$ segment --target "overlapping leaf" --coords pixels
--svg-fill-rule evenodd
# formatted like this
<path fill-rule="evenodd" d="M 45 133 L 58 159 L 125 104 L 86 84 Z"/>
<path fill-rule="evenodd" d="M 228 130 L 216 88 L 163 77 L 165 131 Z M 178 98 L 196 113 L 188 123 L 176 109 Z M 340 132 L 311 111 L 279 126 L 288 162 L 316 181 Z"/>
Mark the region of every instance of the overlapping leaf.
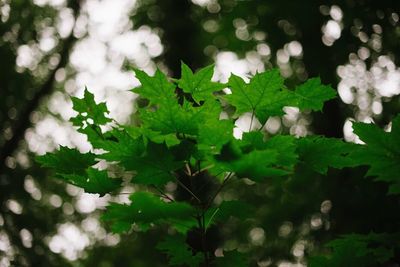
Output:
<path fill-rule="evenodd" d="M 67 182 L 84 189 L 86 193 L 100 194 L 102 196 L 115 190 L 121 187 L 121 179 L 114 178 L 110 178 L 105 170 L 101 171 L 93 168 L 88 168 L 86 171 L 86 175 L 72 174 L 59 174 L 59 176 Z"/>
<path fill-rule="evenodd" d="M 71 174 L 84 174 L 86 169 L 96 163 L 95 159 L 95 155 L 89 152 L 84 154 L 80 153 L 77 149 L 73 149 L 66 147 L 61 146 L 60 149 L 52 153 L 48 153 L 42 156 L 36 157 L 36 161 L 44 167 L 50 168 L 56 171 L 56 173 Z"/>
<path fill-rule="evenodd" d="M 326 174 L 329 167 L 340 169 L 346 167 L 351 167 L 359 165 L 357 158 L 354 153 L 360 149 L 358 145 L 351 143 L 347 143 L 338 139 L 330 138 L 326 138 L 319 136 L 311 136 L 298 139 L 297 143 L 299 158 L 306 166 L 321 174 Z"/>
<path fill-rule="evenodd" d="M 290 91 L 283 89 L 283 78 L 281 77 L 278 69 L 274 69 L 263 73 L 257 73 L 251 80 L 249 84 L 245 83 L 243 79 L 233 74 L 231 76 L 228 83 L 229 88 L 232 90 L 232 94 L 226 96 L 227 101 L 236 108 L 236 114 L 242 114 L 246 112 L 254 112 L 259 120 L 263 123 L 267 120 L 269 116 L 282 115 L 284 114 L 282 108 L 289 103 L 293 96 Z"/>
<path fill-rule="evenodd" d="M 157 245 L 157 249 L 167 254 L 169 258 L 169 266 L 181 266 L 183 265 L 191 267 L 198 267 L 203 260 L 202 255 L 198 253 L 194 255 L 191 249 L 186 243 L 185 236 L 181 235 L 177 235 L 173 236 L 168 236 L 162 241 Z"/>
<path fill-rule="evenodd" d="M 299 86 L 293 92 L 284 88 L 283 78 L 280 76 L 278 68 L 262 73 L 258 73 L 252 78 L 248 84 L 244 82 L 242 78 L 231 74 L 228 84 L 232 91 L 232 94 L 225 96 L 230 104 L 236 107 L 236 113 L 241 114 L 248 112 L 253 112 L 261 123 L 265 123 L 269 116 L 284 115 L 283 107 L 288 106 L 296 106 L 303 110 L 312 110 L 316 111 L 321 110 L 324 102 L 335 97 L 336 93 L 331 87 L 322 85 L 319 78 L 311 79 Z"/>
<path fill-rule="evenodd" d="M 213 74 L 214 65 L 211 65 L 204 68 L 193 74 L 192 70 L 185 64 L 182 61 L 181 68 L 181 77 L 178 81 L 179 87 L 185 92 L 191 94 L 194 100 L 198 103 L 203 100 L 212 98 L 212 93 L 222 90 L 225 86 L 225 85 L 211 81 Z"/>
<path fill-rule="evenodd" d="M 155 131 L 158 131 L 165 135 L 172 134 L 180 134 L 197 135 L 199 127 L 201 127 L 205 121 L 211 118 L 218 118 L 221 108 L 217 101 L 210 101 L 199 107 L 193 107 L 192 104 L 186 101 L 181 105 L 179 105 L 176 100 L 175 102 L 159 106 L 157 110 L 153 111 L 146 109 L 141 110 L 141 118 L 145 126 Z"/>
<path fill-rule="evenodd" d="M 181 167 L 183 163 L 175 160 L 173 153 L 167 148 L 165 144 L 158 144 L 151 142 L 146 142 L 142 137 L 134 138 L 125 131 L 113 131 L 114 141 L 111 140 L 104 142 L 102 148 L 108 152 L 98 156 L 101 158 L 111 161 L 118 161 L 121 166 L 130 171 L 134 171 L 138 174 L 133 178 L 133 183 L 144 184 L 163 185 L 169 181 L 174 180 L 173 171 Z"/>
<path fill-rule="evenodd" d="M 386 266 L 386 263 L 395 256 L 394 254 L 395 248 L 398 248 L 400 244 L 398 240 L 400 236 L 398 233 L 392 234 L 378 234 L 372 233 L 365 235 L 355 234 L 347 235 L 332 241 L 326 245 L 334 250 L 330 256 L 318 256 L 312 257 L 309 263 L 309 267 L 318 267 L 322 266 L 331 267 L 352 266 L 356 267 L 381 266 Z"/>
<path fill-rule="evenodd" d="M 117 233 L 127 231 L 131 228 L 132 224 L 136 224 L 145 230 L 149 228 L 151 224 L 169 223 L 173 225 L 176 224 L 180 225 L 194 216 L 195 212 L 194 208 L 187 203 L 177 202 L 168 203 L 150 193 L 144 192 L 135 192 L 130 196 L 131 204 L 125 204 L 111 203 L 108 207 L 102 218 L 104 220 L 111 223 L 113 231 Z"/>
<path fill-rule="evenodd" d="M 90 153 L 82 154 L 77 149 L 73 149 L 62 147 L 58 151 L 37 157 L 37 161 L 43 166 L 51 168 L 55 170 L 56 176 L 71 184 L 75 185 L 84 189 L 88 193 L 99 193 L 101 196 L 115 190 L 120 187 L 121 179 L 109 178 L 106 171 L 100 171 L 91 167 L 96 163 L 94 154 Z"/>
<path fill-rule="evenodd" d="M 136 69 L 134 71 L 136 76 L 142 85 L 132 90 L 132 91 L 149 100 L 153 104 L 158 104 L 167 102 L 169 103 L 175 101 L 175 92 L 174 94 L 175 86 L 168 81 L 166 76 L 161 71 L 157 69 L 154 76 L 150 76 L 143 71 Z"/>
<path fill-rule="evenodd" d="M 400 116 L 397 116 L 392 122 L 392 128 L 391 132 L 386 132 L 382 130 L 377 126 L 373 124 L 357 123 L 353 124 L 354 131 L 366 144 L 365 148 L 356 155 L 360 162 L 370 166 L 368 173 L 369 176 L 376 176 L 378 180 L 387 182 L 390 184 L 389 191 L 390 194 L 400 194 Z"/>

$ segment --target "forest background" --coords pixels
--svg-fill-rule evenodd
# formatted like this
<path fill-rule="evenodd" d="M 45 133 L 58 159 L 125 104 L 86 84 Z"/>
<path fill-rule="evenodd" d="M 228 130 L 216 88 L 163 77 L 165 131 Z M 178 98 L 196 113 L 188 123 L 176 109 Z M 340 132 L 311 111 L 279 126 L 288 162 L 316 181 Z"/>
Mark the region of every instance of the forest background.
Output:
<path fill-rule="evenodd" d="M 67 120 L 74 115 L 70 96 L 83 96 L 84 86 L 89 87 L 98 101 L 106 101 L 111 117 L 121 123 L 128 123 L 135 120 L 134 112 L 139 99 L 128 90 L 140 84 L 129 67 L 140 68 L 152 74 L 157 66 L 172 77 L 179 77 L 181 60 L 194 69 L 215 63 L 214 80 L 226 82 L 231 72 L 244 77 L 278 66 L 289 86 L 295 86 L 310 77 L 320 76 L 323 82 L 338 90 L 339 97 L 326 103 L 322 112 L 302 113 L 295 109 L 288 109 L 286 116 L 271 118 L 265 130 L 272 134 L 283 130 L 299 137 L 312 133 L 358 142 L 351 129 L 352 121 L 373 122 L 385 129 L 399 111 L 400 77 L 399 63 L 400 35 L 399 17 L 400 5 L 397 1 L 307 1 L 163 0 L 86 0 L 78 1 L 56 0 L 0 0 L 0 204 L 0 266 L 165 266 L 165 256 L 154 249 L 159 233 L 155 231 L 145 235 L 135 231 L 127 235 L 110 234 L 98 220 L 100 212 L 111 198 L 87 194 L 76 188 L 58 181 L 34 162 L 33 157 L 55 149 L 60 145 L 76 147 L 83 151 L 90 149 L 84 137 L 77 132 Z M 283 201 L 280 197 L 273 201 L 266 195 L 265 202 L 273 208 L 261 225 L 238 229 L 243 243 L 256 251 L 259 257 L 258 266 L 304 264 L 307 255 L 323 249 L 326 242 L 345 234 L 398 229 L 398 198 L 386 195 L 387 185 L 364 178 L 365 169 L 354 171 L 330 171 L 328 178 L 313 177 L 298 184 L 296 192 Z M 243 132 L 248 116 L 238 121 L 236 133 Z M 260 192 L 234 192 L 243 195 L 264 195 Z M 113 198 L 123 202 L 128 196 L 122 194 Z"/>

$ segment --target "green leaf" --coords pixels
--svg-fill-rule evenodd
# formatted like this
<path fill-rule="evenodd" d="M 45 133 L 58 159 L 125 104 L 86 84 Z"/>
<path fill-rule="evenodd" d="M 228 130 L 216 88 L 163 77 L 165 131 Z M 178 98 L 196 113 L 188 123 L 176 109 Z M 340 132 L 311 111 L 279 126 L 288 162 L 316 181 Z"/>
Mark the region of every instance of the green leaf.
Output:
<path fill-rule="evenodd" d="M 207 150 L 214 154 L 219 152 L 224 144 L 228 143 L 229 141 L 233 140 L 233 130 L 234 126 L 231 120 L 208 120 L 205 124 L 200 126 L 199 130 L 198 145 L 199 150 Z"/>
<path fill-rule="evenodd" d="M 228 85 L 232 92 L 232 94 L 226 96 L 227 101 L 236 108 L 236 114 L 242 114 L 246 112 L 254 112 L 261 123 L 265 123 L 269 116 L 282 115 L 284 114 L 282 108 L 289 105 L 291 100 L 293 97 L 291 92 L 283 88 L 283 78 L 281 77 L 278 69 L 274 69 L 263 73 L 257 73 L 251 80 L 249 84 L 247 84 L 239 77 L 232 74 L 229 80 Z"/>
<path fill-rule="evenodd" d="M 163 185 L 169 181 L 176 179 L 172 173 L 172 172 L 182 167 L 183 162 L 175 160 L 173 153 L 167 148 L 165 144 L 157 144 L 150 141 L 145 143 L 142 137 L 139 137 L 135 139 L 125 131 L 114 130 L 112 133 L 115 140 L 104 142 L 102 148 L 108 152 L 98 156 L 109 161 L 116 161 L 128 171 L 134 171 L 138 174 L 133 178 L 133 183 L 151 185 Z"/>
<path fill-rule="evenodd" d="M 112 223 L 112 230 L 117 233 L 127 231 L 130 229 L 132 224 L 136 224 L 144 230 L 148 229 L 151 224 L 155 224 L 168 223 L 173 225 L 176 224 L 180 227 L 187 221 L 191 219 L 195 214 L 195 209 L 187 203 L 177 202 L 168 203 L 153 195 L 147 192 L 135 192 L 130 196 L 131 204 L 125 204 L 111 203 L 102 217 L 103 220 Z"/>
<path fill-rule="evenodd" d="M 303 84 L 297 87 L 294 93 L 296 98 L 295 102 L 295 106 L 299 107 L 301 111 L 302 110 L 308 110 L 306 109 L 317 111 L 321 110 L 325 101 L 332 99 L 336 97 L 336 92 L 329 86 L 321 84 L 320 78 L 313 78 L 308 80 Z"/>
<path fill-rule="evenodd" d="M 319 136 L 313 136 L 309 137 L 300 138 L 297 140 L 299 159 L 306 166 L 321 174 L 326 174 L 329 167 L 340 169 L 346 167 L 351 167 L 359 165 L 359 161 L 355 157 L 354 153 L 360 149 L 360 146 L 352 143 L 347 143 L 339 139 L 330 138 L 326 138 Z"/>
<path fill-rule="evenodd" d="M 102 196 L 115 190 L 119 188 L 121 184 L 121 179 L 111 178 L 108 177 L 107 171 L 102 171 L 92 168 L 88 168 L 86 171 L 86 176 L 74 174 L 59 174 L 60 177 L 65 180 L 69 183 L 84 189 L 86 193 L 90 193 L 99 194 Z"/>
<path fill-rule="evenodd" d="M 298 157 L 296 150 L 297 148 L 296 144 L 296 140 L 294 136 L 286 135 L 276 135 L 265 142 L 265 149 L 270 149 L 274 150 L 278 152 L 277 160 L 276 164 L 287 169 L 292 171 L 293 167 L 297 163 Z"/>
<path fill-rule="evenodd" d="M 389 194 L 400 194 L 400 116 L 397 116 L 392 122 L 392 128 L 391 132 L 386 132 L 382 130 L 374 124 L 356 123 L 353 124 L 354 131 L 362 141 L 366 143 L 365 148 L 355 155 L 362 164 L 369 165 L 370 168 L 367 174 L 369 176 L 377 176 L 376 180 L 384 181 L 390 184 L 389 189 Z"/>
<path fill-rule="evenodd" d="M 216 257 L 215 262 L 217 267 L 233 267 L 231 266 L 240 267 L 249 267 L 245 254 L 241 253 L 237 251 L 224 251 L 224 256 L 222 257 Z"/>
<path fill-rule="evenodd" d="M 178 81 L 179 87 L 185 92 L 191 94 L 194 100 L 198 103 L 203 100 L 212 98 L 212 93 L 221 90 L 226 87 L 225 85 L 211 81 L 213 74 L 214 65 L 208 66 L 198 71 L 194 74 L 188 66 L 182 62 L 181 65 L 181 77 Z"/>
<path fill-rule="evenodd" d="M 309 262 L 309 267 L 317 267 L 321 266 L 332 267 L 350 266 L 359 267 L 386 266 L 386 264 L 390 259 L 394 258 L 394 249 L 399 247 L 399 233 L 389 234 L 384 233 L 380 234 L 371 233 L 367 235 L 354 234 L 346 235 L 338 239 L 336 239 L 328 243 L 328 247 L 332 248 L 332 254 L 327 256 L 323 255 L 312 257 Z"/>
<path fill-rule="evenodd" d="M 180 134 L 197 135 L 199 127 L 201 127 L 205 122 L 211 118 L 219 118 L 221 108 L 217 101 L 209 101 L 199 107 L 193 107 L 191 103 L 185 101 L 182 106 L 176 102 L 160 106 L 156 111 L 151 111 L 148 109 L 141 109 L 141 116 L 144 126 L 154 131 L 158 131 L 165 135 L 172 134 Z"/>
<path fill-rule="evenodd" d="M 144 184 L 163 185 L 170 181 L 175 180 L 175 176 L 172 172 L 182 167 L 184 162 L 180 161 L 176 161 L 173 154 L 168 149 L 164 144 L 157 144 L 149 142 L 147 146 L 147 150 L 144 156 L 133 160 L 124 164 L 128 169 L 133 169 L 137 171 L 137 175 L 133 179 L 133 183 Z"/>
<path fill-rule="evenodd" d="M 234 172 L 238 177 L 247 178 L 251 179 L 257 182 L 261 182 L 263 180 L 268 177 L 285 174 L 287 173 L 283 171 L 274 167 L 274 165 L 277 161 L 278 156 L 278 152 L 274 150 L 255 150 L 250 152 L 246 154 L 242 154 L 242 153 L 235 144 L 229 143 L 224 145 L 221 151 L 221 155 L 217 155 L 215 158 L 215 164 L 223 170 L 230 172 Z"/>
<path fill-rule="evenodd" d="M 181 235 L 177 235 L 173 236 L 168 236 L 162 241 L 157 244 L 157 249 L 167 254 L 169 259 L 169 266 L 181 266 L 183 265 L 193 267 L 198 267 L 203 259 L 202 255 L 198 253 L 194 255 L 191 249 L 186 243 L 185 236 Z"/>
<path fill-rule="evenodd" d="M 206 214 L 206 226 L 209 226 L 217 222 L 226 222 L 230 217 L 234 217 L 243 220 L 250 218 L 254 215 L 254 208 L 250 205 L 245 202 L 238 200 L 234 200 L 230 201 L 224 201 L 217 207 L 209 209 Z"/>
<path fill-rule="evenodd" d="M 116 161 L 120 162 L 124 167 L 136 158 L 137 158 L 143 155 L 145 151 L 145 142 L 142 137 L 133 138 L 127 131 L 115 129 L 109 132 L 109 138 L 101 142 L 100 148 L 107 151 L 103 154 L 97 156 L 108 161 Z"/>
<path fill-rule="evenodd" d="M 95 164 L 95 155 L 89 152 L 84 154 L 80 153 L 77 149 L 73 149 L 66 147 L 61 146 L 59 150 L 53 153 L 48 153 L 42 156 L 36 157 L 36 161 L 44 167 L 53 168 L 57 173 L 68 174 L 85 174 L 87 168 Z"/>
<path fill-rule="evenodd" d="M 104 125 L 112 120 L 108 118 L 104 115 L 109 113 L 105 102 L 100 103 L 96 103 L 94 99 L 94 95 L 85 88 L 84 95 L 82 99 L 74 97 L 71 98 L 73 105 L 73 109 L 79 113 L 76 117 L 72 118 L 73 125 L 81 127 L 86 127 L 86 125 L 94 125 L 98 126 L 100 125 Z"/>
<path fill-rule="evenodd" d="M 134 71 L 137 79 L 141 82 L 141 86 L 133 89 L 132 91 L 149 100 L 151 104 L 156 104 L 173 102 L 176 98 L 175 93 L 175 86 L 167 80 L 167 76 L 158 69 L 157 69 L 153 77 L 149 76 L 148 74 L 141 70 L 135 69 Z"/>

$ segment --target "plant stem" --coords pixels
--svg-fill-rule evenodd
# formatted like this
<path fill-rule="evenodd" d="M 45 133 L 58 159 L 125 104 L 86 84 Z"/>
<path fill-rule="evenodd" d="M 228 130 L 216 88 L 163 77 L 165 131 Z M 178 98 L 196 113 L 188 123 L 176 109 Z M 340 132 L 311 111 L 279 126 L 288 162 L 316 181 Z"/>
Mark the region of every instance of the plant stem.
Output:
<path fill-rule="evenodd" d="M 192 196 L 201 204 L 201 200 L 186 186 L 176 177 L 175 178 L 176 180 L 179 185 L 184 189 Z"/>
<path fill-rule="evenodd" d="M 222 183 L 213 195 L 209 200 L 207 203 L 207 204 L 204 209 L 204 211 L 208 210 L 208 208 L 212 205 L 212 201 L 213 202 L 215 198 L 223 188 L 232 176 L 233 174 L 233 172 L 230 172 L 225 178 Z"/>
<path fill-rule="evenodd" d="M 164 192 L 159 188 L 157 186 L 153 185 L 152 187 L 158 191 L 162 197 L 163 197 L 167 199 L 172 202 L 175 202 L 175 200 L 170 197 Z"/>
<path fill-rule="evenodd" d="M 249 133 L 251 130 L 254 118 L 254 114 L 255 115 L 253 110 L 251 117 L 251 119 L 249 129 Z"/>

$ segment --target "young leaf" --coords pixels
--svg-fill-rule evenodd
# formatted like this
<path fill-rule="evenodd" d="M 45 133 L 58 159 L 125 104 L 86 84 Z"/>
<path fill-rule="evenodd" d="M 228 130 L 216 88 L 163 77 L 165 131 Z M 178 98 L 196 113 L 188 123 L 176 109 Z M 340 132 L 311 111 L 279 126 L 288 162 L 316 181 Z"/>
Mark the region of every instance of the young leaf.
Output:
<path fill-rule="evenodd" d="M 211 81 L 213 74 L 214 65 L 208 66 L 198 71 L 194 74 L 188 66 L 182 62 L 181 67 L 181 77 L 178 81 L 179 87 L 185 92 L 191 94 L 194 100 L 198 103 L 203 100 L 209 99 L 212 97 L 212 93 L 218 91 L 222 90 L 225 86 L 225 85 Z"/>
<path fill-rule="evenodd" d="M 146 192 L 135 192 L 130 196 L 131 204 L 125 204 L 111 203 L 108 207 L 102 218 L 102 219 L 111 223 L 113 232 L 121 232 L 128 231 L 134 223 L 141 227 L 144 231 L 152 224 L 168 223 L 175 224 L 173 223 L 179 224 L 192 218 L 195 214 L 195 209 L 187 203 L 177 202 L 168 203 L 163 201 L 158 197 Z"/>
<path fill-rule="evenodd" d="M 389 194 L 400 194 L 400 116 L 397 116 L 392 122 L 392 128 L 391 132 L 386 132 L 380 129 L 374 124 L 357 123 L 353 124 L 354 131 L 366 144 L 365 148 L 356 155 L 363 165 L 364 164 L 371 166 L 368 172 L 368 176 L 376 176 L 378 180 L 388 182 L 390 185 L 389 190 Z"/>
<path fill-rule="evenodd" d="M 168 236 L 162 241 L 157 244 L 157 249 L 167 254 L 169 259 L 169 266 L 180 266 L 185 265 L 191 267 L 199 267 L 203 259 L 202 255 L 199 253 L 193 255 L 193 253 L 189 246 L 186 243 L 185 236 L 181 235 L 177 235 L 173 236 Z"/>
<path fill-rule="evenodd" d="M 112 120 L 108 118 L 104 115 L 109 113 L 105 102 L 99 103 L 97 104 L 94 99 L 94 95 L 85 88 L 84 95 L 82 99 L 74 97 L 71 98 L 73 105 L 73 109 L 79 113 L 76 117 L 72 118 L 71 120 L 75 126 L 84 127 L 86 124 L 99 126 L 100 125 L 104 125 Z"/>

